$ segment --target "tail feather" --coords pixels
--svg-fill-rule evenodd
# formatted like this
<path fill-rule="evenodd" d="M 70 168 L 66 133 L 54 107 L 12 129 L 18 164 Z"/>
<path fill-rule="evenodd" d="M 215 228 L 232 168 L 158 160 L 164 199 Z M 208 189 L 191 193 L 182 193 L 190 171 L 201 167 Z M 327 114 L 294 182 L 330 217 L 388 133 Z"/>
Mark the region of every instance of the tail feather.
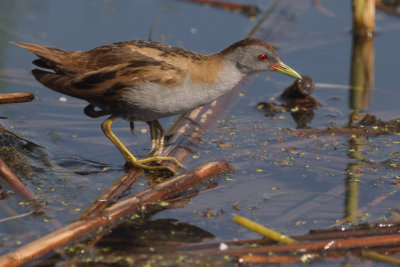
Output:
<path fill-rule="evenodd" d="M 38 60 L 34 60 L 33 63 L 38 66 L 44 68 L 52 69 L 58 72 L 63 69 L 64 64 L 70 60 L 69 52 L 56 48 L 38 45 L 39 44 L 27 43 L 15 42 L 11 41 L 11 43 L 26 49 L 31 52 L 38 56 L 39 58 Z M 63 71 L 69 71 L 68 69 Z"/>
<path fill-rule="evenodd" d="M 39 57 L 41 58 L 50 60 L 55 62 L 59 64 L 63 57 L 68 56 L 68 52 L 61 49 L 50 47 L 40 45 L 31 43 L 27 43 L 15 42 L 11 41 L 11 43 L 26 49 L 31 52 L 35 54 Z"/>
<path fill-rule="evenodd" d="M 103 95 L 107 90 L 112 92 L 116 88 L 121 88 L 122 84 L 115 79 L 120 68 L 130 63 L 111 65 L 110 63 L 99 66 L 95 60 L 91 60 L 90 55 L 85 51 L 77 51 L 73 52 L 29 43 L 11 42 L 16 45 L 26 49 L 38 56 L 32 63 L 42 69 L 33 69 L 32 74 L 41 84 L 55 91 L 74 97 L 86 100 L 90 102 L 96 101 L 99 102 L 103 101 Z"/>

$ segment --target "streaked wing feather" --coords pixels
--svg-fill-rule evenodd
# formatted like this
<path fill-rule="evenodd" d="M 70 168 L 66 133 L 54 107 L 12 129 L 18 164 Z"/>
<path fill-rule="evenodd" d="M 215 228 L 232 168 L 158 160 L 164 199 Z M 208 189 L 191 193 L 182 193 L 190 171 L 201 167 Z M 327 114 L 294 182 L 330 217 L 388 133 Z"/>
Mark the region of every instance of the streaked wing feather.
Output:
<path fill-rule="evenodd" d="M 176 67 L 161 61 L 153 60 L 150 58 L 141 56 L 139 60 L 131 60 L 130 62 L 102 68 L 95 71 L 90 71 L 83 74 L 75 75 L 65 75 L 43 71 L 37 69 L 32 72 L 39 81 L 46 86 L 58 92 L 82 99 L 89 100 L 95 98 L 99 98 L 117 96 L 122 88 L 133 88 L 137 85 L 144 82 L 154 82 L 166 86 L 175 86 L 184 79 L 185 72 Z"/>

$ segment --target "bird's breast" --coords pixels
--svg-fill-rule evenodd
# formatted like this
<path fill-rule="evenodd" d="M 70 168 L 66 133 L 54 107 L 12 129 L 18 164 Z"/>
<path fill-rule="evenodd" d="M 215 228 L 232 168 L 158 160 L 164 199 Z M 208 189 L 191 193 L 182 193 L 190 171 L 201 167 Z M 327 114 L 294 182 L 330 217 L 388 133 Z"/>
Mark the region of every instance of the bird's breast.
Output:
<path fill-rule="evenodd" d="M 124 89 L 118 102 L 118 109 L 125 118 L 129 118 L 133 120 L 147 121 L 179 114 L 207 104 L 213 101 L 233 88 L 240 80 L 243 76 L 235 69 L 223 69 L 213 83 L 196 82 L 192 80 L 190 75 L 186 76 L 184 80 L 179 85 L 170 87 L 158 83 L 150 82 L 144 82 L 133 87 Z"/>

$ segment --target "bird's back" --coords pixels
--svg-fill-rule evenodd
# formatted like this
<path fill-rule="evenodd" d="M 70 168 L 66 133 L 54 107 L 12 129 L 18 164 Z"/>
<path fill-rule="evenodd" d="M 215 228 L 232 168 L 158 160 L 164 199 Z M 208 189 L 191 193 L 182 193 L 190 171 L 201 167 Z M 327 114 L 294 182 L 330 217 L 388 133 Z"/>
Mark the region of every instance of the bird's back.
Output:
<path fill-rule="evenodd" d="M 143 77 L 147 76 L 149 81 L 154 80 L 163 80 L 169 84 L 173 84 L 176 79 L 180 77 L 188 66 L 188 62 L 194 58 L 201 61 L 204 56 L 196 53 L 164 44 L 146 41 L 131 41 L 110 44 L 85 51 L 67 51 L 52 47 L 42 46 L 37 44 L 13 42 L 13 44 L 17 45 L 26 49 L 37 55 L 40 58 L 33 61 L 33 64 L 43 69 L 35 69 L 31 72 L 37 80 L 47 87 L 56 91 L 79 98 L 89 100 L 94 97 L 100 97 L 111 88 L 123 87 L 123 84 L 130 86 L 138 82 L 143 81 Z M 156 73 L 157 69 L 163 69 L 163 77 L 157 77 Z M 146 76 L 142 73 L 147 72 Z"/>

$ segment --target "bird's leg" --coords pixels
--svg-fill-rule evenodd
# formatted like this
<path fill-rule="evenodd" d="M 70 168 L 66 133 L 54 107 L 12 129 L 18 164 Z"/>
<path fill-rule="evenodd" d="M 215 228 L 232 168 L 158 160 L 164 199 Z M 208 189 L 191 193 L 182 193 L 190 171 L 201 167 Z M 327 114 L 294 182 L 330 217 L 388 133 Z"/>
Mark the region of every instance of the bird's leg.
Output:
<path fill-rule="evenodd" d="M 155 143 L 156 136 L 155 138 L 156 133 L 156 129 L 154 128 L 154 124 L 150 122 L 147 122 L 147 123 L 149 126 L 151 138 L 151 147 L 150 151 L 147 152 L 149 153 L 146 153 L 145 157 L 147 157 L 151 155 L 155 149 L 156 147 L 156 141 Z"/>
<path fill-rule="evenodd" d="M 133 163 L 137 161 L 137 160 L 127 149 L 122 143 L 115 135 L 112 131 L 111 128 L 113 121 L 118 117 L 114 116 L 110 116 L 109 118 L 105 120 L 102 124 L 102 129 L 104 133 L 112 142 L 117 148 L 121 153 L 127 162 Z"/>
<path fill-rule="evenodd" d="M 158 120 L 153 120 L 155 121 L 151 121 L 147 122 L 150 128 L 151 134 L 151 139 L 152 147 L 151 151 L 154 151 L 154 156 L 159 156 L 163 150 L 164 146 L 164 130 Z"/>
<path fill-rule="evenodd" d="M 152 148 L 148 154 L 154 151 L 154 155 L 145 158 L 140 160 L 143 163 L 145 163 L 153 161 L 160 161 L 165 160 L 170 161 L 176 165 L 181 168 L 185 168 L 184 167 L 178 160 L 173 157 L 163 157 L 159 156 L 161 153 L 163 149 L 164 141 L 164 131 L 161 125 L 158 120 L 153 120 L 146 123 L 148 124 L 150 129 L 151 139 Z"/>
<path fill-rule="evenodd" d="M 134 135 L 135 135 L 134 131 L 135 127 L 134 125 L 134 121 L 130 121 L 130 130 L 133 136 Z"/>
<path fill-rule="evenodd" d="M 151 157 L 139 160 L 131 153 L 129 151 L 116 136 L 112 131 L 111 128 L 113 122 L 117 117 L 112 115 L 102 123 L 102 129 L 104 133 L 111 141 L 117 148 L 121 153 L 127 162 L 127 163 L 140 168 L 151 171 L 158 170 L 167 170 L 173 173 L 177 172 L 169 166 L 152 166 L 144 165 L 147 163 L 166 160 L 175 163 L 179 167 L 183 167 L 175 158 L 171 157 Z"/>
<path fill-rule="evenodd" d="M 150 121 L 146 123 L 149 125 L 151 137 L 151 147 L 150 152 L 146 153 L 145 157 L 149 157 L 152 153 L 156 157 L 160 155 L 163 150 L 164 146 L 164 132 L 163 128 L 157 119 L 153 121 Z"/>

